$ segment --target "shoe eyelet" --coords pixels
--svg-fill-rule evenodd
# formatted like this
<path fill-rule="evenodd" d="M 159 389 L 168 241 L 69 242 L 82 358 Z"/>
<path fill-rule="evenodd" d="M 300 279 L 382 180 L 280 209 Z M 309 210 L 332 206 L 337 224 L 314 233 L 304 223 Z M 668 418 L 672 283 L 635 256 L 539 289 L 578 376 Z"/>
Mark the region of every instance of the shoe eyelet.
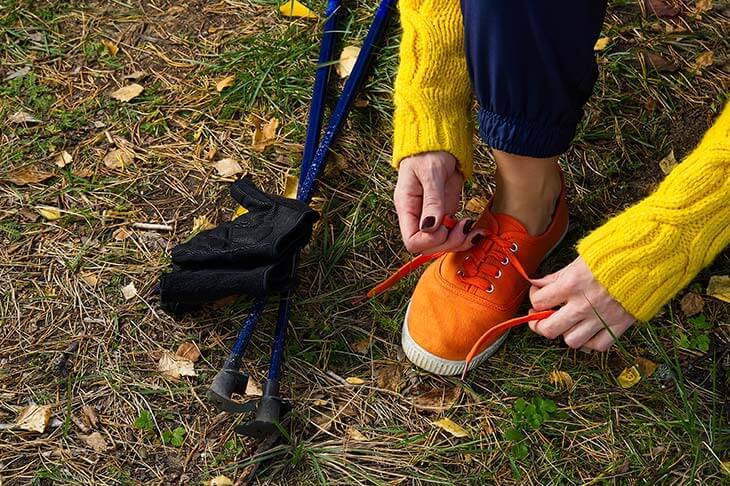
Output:
<path fill-rule="evenodd" d="M 505 256 L 503 260 L 501 262 L 502 265 L 505 266 L 509 264 L 510 262 L 510 261 L 509 257 Z"/>
<path fill-rule="evenodd" d="M 501 270 L 498 270 L 494 277 L 496 279 L 497 279 L 501 278 L 502 274 Z"/>
<path fill-rule="evenodd" d="M 493 284 L 490 284 L 488 288 L 487 287 L 486 292 L 490 294 L 494 292 L 495 290 L 495 288 Z"/>
<path fill-rule="evenodd" d="M 457 271 L 457 275 L 459 278 L 463 278 L 464 276 L 464 270 L 462 269 L 460 269 Z"/>
<path fill-rule="evenodd" d="M 519 249 L 519 247 L 517 243 L 515 242 L 514 241 L 510 247 L 510 249 L 513 253 L 517 253 L 517 252 Z"/>

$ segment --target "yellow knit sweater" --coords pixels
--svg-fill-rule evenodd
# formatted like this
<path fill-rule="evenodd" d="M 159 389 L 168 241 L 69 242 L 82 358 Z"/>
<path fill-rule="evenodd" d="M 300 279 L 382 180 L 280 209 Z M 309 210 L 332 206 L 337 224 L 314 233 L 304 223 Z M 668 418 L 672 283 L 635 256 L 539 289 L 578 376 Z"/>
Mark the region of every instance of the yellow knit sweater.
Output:
<path fill-rule="evenodd" d="M 730 243 L 730 103 L 714 125 L 707 133 L 700 144 L 666 179 L 653 194 L 612 219 L 578 243 L 578 250 L 598 280 L 625 309 L 641 321 L 649 319 L 723 249 Z M 403 158 L 423 152 L 443 150 L 455 156 L 464 175 L 468 178 L 472 171 L 472 138 L 471 91 L 464 51 L 463 26 L 459 0 L 399 0 L 403 32 L 399 69 L 395 86 L 394 141 L 393 164 L 396 168 Z"/>

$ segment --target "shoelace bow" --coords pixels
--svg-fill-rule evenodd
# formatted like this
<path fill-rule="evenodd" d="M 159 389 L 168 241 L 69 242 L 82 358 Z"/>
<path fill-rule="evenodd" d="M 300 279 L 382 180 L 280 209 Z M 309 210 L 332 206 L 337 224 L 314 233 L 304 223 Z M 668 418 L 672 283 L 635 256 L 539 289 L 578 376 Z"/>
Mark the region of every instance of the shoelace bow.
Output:
<path fill-rule="evenodd" d="M 471 254 L 464 258 L 462 268 L 458 273 L 458 277 L 463 281 L 476 286 L 488 293 L 494 292 L 495 287 L 492 281 L 500 279 L 502 275 L 501 267 L 512 264 L 521 276 L 526 280 L 530 278 L 516 255 L 519 248 L 516 242 L 510 242 L 488 227 L 484 235 L 485 239 L 471 250 Z M 490 328 L 475 342 L 467 356 L 461 378 L 465 378 L 469 365 L 485 343 L 495 335 L 522 324 L 535 320 L 542 320 L 556 312 L 552 310 L 546 310 L 506 320 Z M 372 298 L 388 290 L 401 280 L 420 267 L 443 256 L 447 252 L 439 252 L 429 255 L 419 255 L 401 267 L 394 273 L 367 293 L 367 298 Z M 443 223 L 448 229 L 452 229 L 456 223 L 452 218 L 446 218 Z"/>

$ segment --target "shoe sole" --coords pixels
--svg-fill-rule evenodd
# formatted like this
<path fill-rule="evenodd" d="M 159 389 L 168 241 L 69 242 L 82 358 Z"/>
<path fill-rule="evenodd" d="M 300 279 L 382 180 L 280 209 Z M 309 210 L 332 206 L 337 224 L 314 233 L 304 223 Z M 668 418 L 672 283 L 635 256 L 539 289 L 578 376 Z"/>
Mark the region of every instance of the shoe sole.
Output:
<path fill-rule="evenodd" d="M 462 374 L 466 364 L 466 360 L 449 360 L 436 356 L 423 348 L 415 342 L 409 333 L 407 325 L 411 302 L 409 301 L 402 328 L 402 347 L 405 354 L 409 361 L 418 367 L 433 374 L 450 376 Z M 500 338 L 480 353 L 469 363 L 468 370 L 475 368 L 494 354 L 510 334 L 508 329 Z M 569 224 L 566 228 L 559 240 L 545 255 L 546 260 L 550 255 L 562 242 L 567 233 Z"/>

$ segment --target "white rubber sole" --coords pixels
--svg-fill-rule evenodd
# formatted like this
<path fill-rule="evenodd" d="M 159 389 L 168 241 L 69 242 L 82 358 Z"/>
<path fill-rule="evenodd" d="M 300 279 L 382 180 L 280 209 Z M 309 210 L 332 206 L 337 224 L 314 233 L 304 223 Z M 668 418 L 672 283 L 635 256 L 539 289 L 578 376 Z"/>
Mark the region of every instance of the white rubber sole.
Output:
<path fill-rule="evenodd" d="M 466 364 L 466 360 L 449 360 L 436 356 L 423 348 L 410 336 L 407 323 L 410 310 L 410 300 L 409 302 L 402 328 L 402 348 L 407 358 L 416 366 L 426 371 L 439 375 L 446 375 L 450 376 L 462 374 Z M 471 370 L 481 364 L 496 352 L 510 334 L 508 329 L 499 339 L 480 353 L 469 363 L 468 370 Z M 546 258 L 561 244 L 568 230 L 568 224 L 560 239 L 550 250 L 545 257 Z"/>

